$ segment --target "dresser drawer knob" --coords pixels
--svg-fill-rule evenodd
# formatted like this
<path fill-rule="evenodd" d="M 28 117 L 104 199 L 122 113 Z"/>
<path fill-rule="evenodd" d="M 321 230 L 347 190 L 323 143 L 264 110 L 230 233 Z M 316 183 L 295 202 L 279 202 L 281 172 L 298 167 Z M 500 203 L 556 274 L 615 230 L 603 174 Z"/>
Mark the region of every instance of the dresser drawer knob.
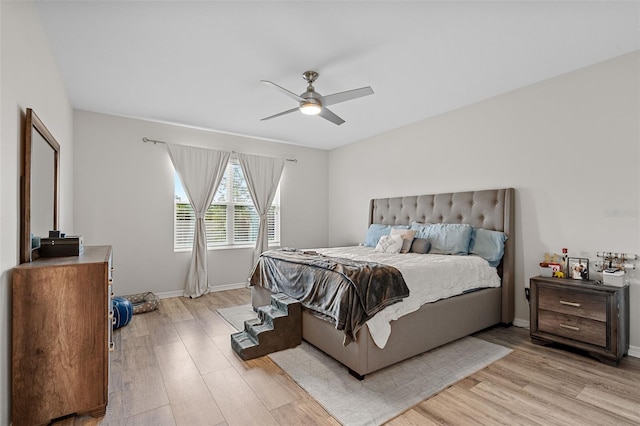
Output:
<path fill-rule="evenodd" d="M 561 327 L 575 331 L 579 331 L 580 330 L 579 327 L 572 326 L 567 324 L 559 323 L 560 327 Z"/>
<path fill-rule="evenodd" d="M 581 305 L 580 303 L 570 302 L 562 300 L 560 300 L 560 304 L 575 307 L 580 307 Z"/>

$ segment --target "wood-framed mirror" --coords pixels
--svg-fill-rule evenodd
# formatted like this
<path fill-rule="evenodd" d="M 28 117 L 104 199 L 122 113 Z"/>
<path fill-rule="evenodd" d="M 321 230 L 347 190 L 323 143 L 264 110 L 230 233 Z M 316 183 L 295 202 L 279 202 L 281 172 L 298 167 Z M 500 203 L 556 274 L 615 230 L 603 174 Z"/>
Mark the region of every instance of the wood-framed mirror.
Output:
<path fill-rule="evenodd" d="M 48 230 L 58 230 L 59 210 L 59 167 L 60 145 L 32 109 L 28 108 L 26 112 L 25 131 L 22 148 L 21 185 L 21 250 L 20 263 L 29 262 L 39 256 L 40 237 L 48 237 Z"/>

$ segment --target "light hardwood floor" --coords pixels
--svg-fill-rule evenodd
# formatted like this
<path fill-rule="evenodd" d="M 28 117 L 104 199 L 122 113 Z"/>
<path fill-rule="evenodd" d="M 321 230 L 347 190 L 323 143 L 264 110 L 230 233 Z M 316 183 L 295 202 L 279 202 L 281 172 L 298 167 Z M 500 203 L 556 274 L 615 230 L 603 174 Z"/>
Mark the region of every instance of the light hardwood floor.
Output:
<path fill-rule="evenodd" d="M 214 293 L 195 299 L 177 298 L 161 300 L 160 310 L 135 316 L 131 323 L 115 332 L 116 349 L 111 360 L 110 395 L 107 413 L 103 418 L 71 417 L 57 421 L 55 425 L 286 425 L 338 425 L 336 421 L 267 357 L 243 363 L 231 350 L 229 334 L 234 331 L 215 311 L 219 308 L 249 303 L 250 294 L 247 288 Z M 618 368 L 608 366 L 585 356 L 556 348 L 532 345 L 526 329 L 497 327 L 476 334 L 477 337 L 514 349 L 510 355 L 415 406 L 388 423 L 395 426 L 441 424 L 461 425 L 494 424 L 519 425 L 607 425 L 640 424 L 640 359 L 625 357 Z"/>

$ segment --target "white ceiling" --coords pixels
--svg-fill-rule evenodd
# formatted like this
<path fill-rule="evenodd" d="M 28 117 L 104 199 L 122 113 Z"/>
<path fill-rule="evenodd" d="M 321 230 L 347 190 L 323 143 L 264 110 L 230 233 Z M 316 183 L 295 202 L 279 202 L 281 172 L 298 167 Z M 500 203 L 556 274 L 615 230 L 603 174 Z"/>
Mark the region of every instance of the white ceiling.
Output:
<path fill-rule="evenodd" d="M 38 1 L 39 12 L 74 108 L 110 114 L 157 120 L 329 150 L 638 49 L 640 13 L 639 2 L 538 2 L 333 1 L 214 1 L 48 1 Z M 259 81 L 265 78 L 299 94 L 307 87 L 301 75 L 307 69 L 321 73 L 315 89 L 324 95 L 370 85 L 376 94 L 330 107 L 347 122 L 339 127 L 321 118 L 305 116 L 298 112 L 267 121 L 259 119 L 297 106 L 295 101 Z"/>

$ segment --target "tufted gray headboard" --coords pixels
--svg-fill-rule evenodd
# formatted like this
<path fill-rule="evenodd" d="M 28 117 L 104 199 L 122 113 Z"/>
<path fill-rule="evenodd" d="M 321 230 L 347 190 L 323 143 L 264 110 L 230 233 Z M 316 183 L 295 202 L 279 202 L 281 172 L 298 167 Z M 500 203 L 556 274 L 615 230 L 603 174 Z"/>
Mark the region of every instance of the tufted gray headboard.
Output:
<path fill-rule="evenodd" d="M 414 221 L 424 223 L 460 223 L 467 224 L 480 228 L 505 232 L 508 236 L 505 246 L 505 252 L 501 263 L 497 269 L 502 279 L 502 323 L 512 323 L 514 316 L 515 255 L 514 250 L 514 204 L 515 190 L 512 188 L 498 189 L 436 194 L 388 198 L 374 199 L 370 202 L 369 224 L 376 223 L 388 225 L 408 225 Z"/>

